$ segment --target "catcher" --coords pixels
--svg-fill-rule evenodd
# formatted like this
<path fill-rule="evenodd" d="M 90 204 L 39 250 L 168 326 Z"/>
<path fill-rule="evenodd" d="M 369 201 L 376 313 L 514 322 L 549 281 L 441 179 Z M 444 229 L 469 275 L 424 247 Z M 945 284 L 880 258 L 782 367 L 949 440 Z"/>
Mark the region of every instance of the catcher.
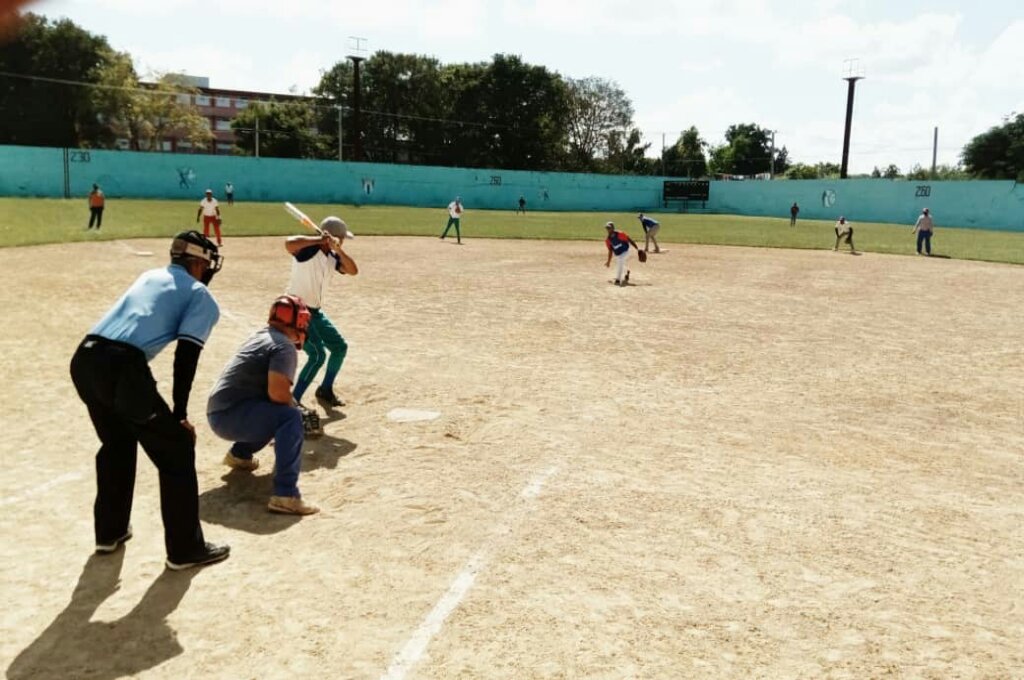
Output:
<path fill-rule="evenodd" d="M 292 397 L 292 382 L 297 367 L 298 351 L 304 345 L 311 323 L 311 314 L 304 302 L 296 296 L 284 295 L 274 299 L 266 326 L 249 337 L 224 369 L 210 395 L 207 406 L 207 417 L 212 431 L 221 438 L 234 442 L 224 459 L 224 464 L 234 469 L 252 471 L 259 467 L 259 462 L 253 455 L 274 440 L 275 458 L 273 492 L 267 508 L 273 512 L 307 516 L 319 511 L 318 507 L 303 501 L 297 483 L 301 466 L 301 456 L 304 439 L 304 418 Z"/>
<path fill-rule="evenodd" d="M 646 262 L 647 255 L 627 233 L 616 230 L 613 222 L 609 221 L 605 226 L 607 233 L 605 244 L 608 252 L 605 267 L 610 267 L 613 254 L 616 260 L 616 276 L 614 282 L 616 286 L 623 286 L 628 285 L 630 273 L 627 267 L 627 263 L 631 246 L 638 250 L 638 256 L 641 262 Z"/>
<path fill-rule="evenodd" d="M 852 240 L 853 234 L 853 229 L 844 216 L 841 216 L 835 225 L 835 231 L 836 239 L 833 250 L 835 253 L 838 249 L 840 243 L 845 237 L 845 241 L 850 247 L 851 253 L 857 253 Z"/>

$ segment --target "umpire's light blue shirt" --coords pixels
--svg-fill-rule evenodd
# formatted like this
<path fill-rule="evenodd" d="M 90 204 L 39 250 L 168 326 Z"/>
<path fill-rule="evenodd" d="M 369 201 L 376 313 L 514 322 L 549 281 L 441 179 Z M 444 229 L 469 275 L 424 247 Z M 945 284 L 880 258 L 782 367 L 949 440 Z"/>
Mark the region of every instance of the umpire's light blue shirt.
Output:
<path fill-rule="evenodd" d="M 144 272 L 95 326 L 91 329 L 90 334 L 129 344 L 143 350 L 148 360 L 152 360 L 166 345 L 175 340 L 184 339 L 203 346 L 219 318 L 219 308 L 208 288 L 189 274 L 182 265 L 172 264 L 164 268 Z"/>

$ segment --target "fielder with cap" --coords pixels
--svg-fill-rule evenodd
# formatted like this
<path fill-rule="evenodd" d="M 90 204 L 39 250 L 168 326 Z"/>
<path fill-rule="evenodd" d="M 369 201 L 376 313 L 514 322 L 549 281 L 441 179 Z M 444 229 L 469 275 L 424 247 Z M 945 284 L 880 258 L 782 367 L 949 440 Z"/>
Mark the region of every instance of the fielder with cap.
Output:
<path fill-rule="evenodd" d="M 608 254 L 605 266 L 609 268 L 613 255 L 616 260 L 616 274 L 614 282 L 616 286 L 624 286 L 628 284 L 630 273 L 627 267 L 627 263 L 631 245 L 639 251 L 639 247 L 635 241 L 628 236 L 625 232 L 617 231 L 613 222 L 609 221 L 605 225 L 607 236 L 605 242 Z"/>
<path fill-rule="evenodd" d="M 221 561 L 229 556 L 229 546 L 206 543 L 200 523 L 197 477 L 195 463 L 195 430 L 188 418 L 188 402 L 200 354 L 219 317 L 219 307 L 207 287 L 223 262 L 215 245 L 196 231 L 180 232 L 172 241 L 169 266 L 144 272 L 88 333 L 71 360 L 71 377 L 102 444 L 96 456 L 97 491 L 94 506 L 96 553 L 111 554 L 132 537 L 130 522 L 139 444 L 157 467 L 168 569 L 180 570 Z M 148 364 L 170 341 L 176 341 L 173 369 L 173 407 L 169 407 L 161 396 Z"/>
<path fill-rule="evenodd" d="M 445 228 L 440 238 L 441 240 L 445 239 L 450 228 L 454 225 L 458 244 L 461 244 L 461 238 L 460 227 L 461 217 L 464 211 L 460 197 L 456 196 L 454 200 L 448 205 L 449 218 Z"/>
<path fill-rule="evenodd" d="M 275 456 L 273 491 L 267 507 L 272 512 L 299 515 L 315 514 L 319 509 L 303 500 L 298 488 L 304 428 L 302 414 L 293 400 L 291 390 L 297 366 L 297 350 L 302 348 L 309 330 L 310 313 L 303 301 L 295 296 L 285 295 L 277 298 L 272 304 L 267 325 L 250 336 L 225 367 L 208 399 L 207 418 L 212 431 L 221 438 L 234 442 L 224 459 L 225 465 L 237 470 L 254 471 L 260 466 L 254 455 L 273 440 Z"/>
<path fill-rule="evenodd" d="M 836 238 L 833 251 L 837 251 L 841 241 L 845 239 L 845 243 L 849 245 L 851 253 L 857 253 L 852 240 L 853 236 L 853 228 L 843 215 L 841 216 L 835 225 L 834 229 Z"/>
<path fill-rule="evenodd" d="M 206 189 L 204 197 L 200 202 L 196 218 L 198 224 L 201 215 L 203 223 L 203 235 L 208 238 L 210 234 L 210 227 L 213 226 L 215 231 L 218 247 L 222 247 L 221 224 L 221 220 L 218 200 L 213 197 L 213 193 L 211 189 Z"/>
<path fill-rule="evenodd" d="M 660 247 L 656 239 L 656 235 L 660 232 L 660 224 L 655 220 L 647 216 L 641 212 L 638 216 L 645 234 L 645 243 L 644 252 L 648 252 L 650 244 L 653 242 L 656 253 L 660 253 Z"/>
<path fill-rule="evenodd" d="M 921 214 L 918 218 L 911 233 L 917 233 L 916 251 L 918 255 L 922 255 L 922 245 L 924 245 L 926 254 L 931 256 L 931 239 L 934 229 L 934 223 L 928 208 L 924 208 Z"/>
<path fill-rule="evenodd" d="M 322 309 L 324 290 L 327 278 L 331 271 L 354 276 L 358 274 L 357 263 L 342 249 L 345 238 L 354 238 L 344 221 L 335 216 L 329 216 L 320 223 L 321 236 L 294 235 L 286 240 L 285 247 L 293 259 L 291 274 L 286 293 L 301 298 L 309 308 L 310 318 L 308 333 L 303 349 L 308 358 L 297 379 L 293 392 L 294 398 L 300 405 L 303 396 L 322 366 L 327 363 L 325 376 L 314 395 L 327 408 L 343 407 L 344 403 L 333 392 L 334 382 L 346 357 L 348 344 Z"/>

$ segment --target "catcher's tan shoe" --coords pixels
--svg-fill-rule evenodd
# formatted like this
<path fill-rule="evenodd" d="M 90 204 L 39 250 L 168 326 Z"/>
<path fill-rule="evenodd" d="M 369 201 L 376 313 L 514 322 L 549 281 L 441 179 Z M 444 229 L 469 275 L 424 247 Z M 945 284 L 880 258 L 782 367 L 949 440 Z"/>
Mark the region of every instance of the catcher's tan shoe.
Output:
<path fill-rule="evenodd" d="M 303 515 L 317 514 L 320 510 L 317 506 L 306 503 L 301 497 L 271 496 L 268 507 L 271 512 L 286 514 Z"/>
<path fill-rule="evenodd" d="M 256 458 L 248 459 L 241 458 L 235 456 L 229 451 L 225 456 L 223 463 L 227 466 L 234 469 L 248 471 L 253 471 L 259 468 L 259 462 Z"/>

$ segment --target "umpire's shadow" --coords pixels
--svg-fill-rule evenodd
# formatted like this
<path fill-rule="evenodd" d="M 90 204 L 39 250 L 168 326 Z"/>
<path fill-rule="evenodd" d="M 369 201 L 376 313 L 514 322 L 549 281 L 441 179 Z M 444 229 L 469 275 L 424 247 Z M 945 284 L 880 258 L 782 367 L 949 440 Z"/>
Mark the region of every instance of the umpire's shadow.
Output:
<path fill-rule="evenodd" d="M 301 520 L 300 516 L 268 512 L 267 504 L 273 491 L 272 481 L 274 457 L 272 444 L 256 454 L 262 466 L 253 473 L 233 469 L 222 476 L 225 485 L 204 491 L 200 496 L 200 513 L 203 521 L 255 534 L 272 534 L 285 530 Z M 356 444 L 345 439 L 325 435 L 319 438 L 306 440 L 303 446 L 302 473 L 322 468 L 335 469 L 341 459 L 349 455 L 357 448 Z M 303 481 L 300 475 L 299 484 L 301 490 Z"/>
<path fill-rule="evenodd" d="M 39 636 L 17 656 L 6 671 L 10 680 L 87 677 L 102 680 L 134 676 L 159 665 L 184 652 L 175 632 L 167 623 L 168 616 L 178 607 L 198 570 L 179 572 L 165 570 L 155 580 L 135 607 L 125 617 L 112 621 L 91 621 L 92 617 L 105 600 L 118 590 L 125 552 L 130 546 L 110 555 L 92 555 L 86 562 L 69 604 Z"/>

